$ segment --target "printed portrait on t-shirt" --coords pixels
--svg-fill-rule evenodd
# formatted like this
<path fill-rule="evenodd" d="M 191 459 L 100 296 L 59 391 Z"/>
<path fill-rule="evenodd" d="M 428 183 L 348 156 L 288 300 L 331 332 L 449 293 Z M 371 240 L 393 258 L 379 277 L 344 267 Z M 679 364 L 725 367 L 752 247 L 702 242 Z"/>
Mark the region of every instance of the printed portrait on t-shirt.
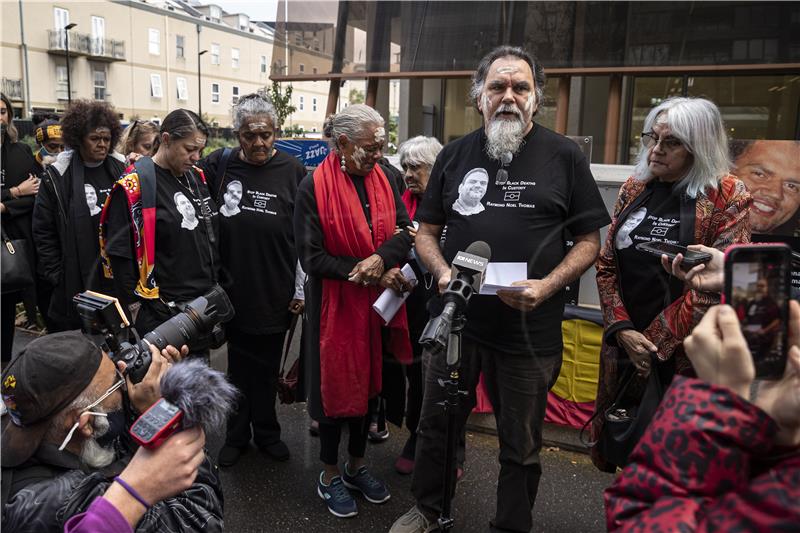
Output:
<path fill-rule="evenodd" d="M 461 182 L 458 188 L 459 195 L 452 207 L 454 211 L 464 216 L 468 216 L 480 213 L 486 209 L 481 201 L 487 191 L 489 180 L 489 176 L 485 169 L 481 168 L 475 168 L 466 173 Z"/>
<path fill-rule="evenodd" d="M 194 205 L 190 201 L 183 192 L 177 192 L 174 196 L 174 200 L 177 210 L 182 215 L 181 227 L 188 230 L 194 230 L 197 226 L 199 222 Z"/>
<path fill-rule="evenodd" d="M 647 210 L 644 206 L 629 215 L 617 232 L 615 240 L 616 249 L 621 250 L 629 247 L 634 243 L 630 237 L 631 232 L 638 227 L 645 218 Z"/>
<path fill-rule="evenodd" d="M 243 189 L 242 183 L 236 179 L 227 184 L 226 191 L 223 195 L 223 204 L 219 209 L 220 214 L 226 217 L 233 217 L 241 212 L 239 205 L 242 199 Z"/>
<path fill-rule="evenodd" d="M 85 184 L 84 186 L 87 205 L 89 209 L 91 217 L 100 213 L 102 209 L 98 204 L 98 196 L 95 188 L 90 184 Z"/>

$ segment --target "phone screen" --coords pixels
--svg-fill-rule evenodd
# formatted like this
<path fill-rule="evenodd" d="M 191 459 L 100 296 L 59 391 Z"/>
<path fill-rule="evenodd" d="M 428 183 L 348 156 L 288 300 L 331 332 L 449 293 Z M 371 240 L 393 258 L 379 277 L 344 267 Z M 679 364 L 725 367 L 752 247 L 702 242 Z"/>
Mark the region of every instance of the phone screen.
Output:
<path fill-rule="evenodd" d="M 777 246 L 775 250 L 750 250 L 742 249 L 739 253 L 732 255 L 726 268 L 726 300 L 734 308 L 740 321 L 742 330 L 753 357 L 757 378 L 776 379 L 784 374 L 786 361 L 789 284 L 789 262 L 783 249 Z"/>

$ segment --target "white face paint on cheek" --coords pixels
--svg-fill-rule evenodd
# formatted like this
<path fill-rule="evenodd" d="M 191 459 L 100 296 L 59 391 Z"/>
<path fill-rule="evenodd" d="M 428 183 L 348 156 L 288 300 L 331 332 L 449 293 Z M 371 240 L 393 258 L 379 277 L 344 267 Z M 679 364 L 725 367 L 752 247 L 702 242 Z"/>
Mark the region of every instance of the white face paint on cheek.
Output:
<path fill-rule="evenodd" d="M 528 114 L 532 114 L 533 111 L 536 103 L 535 93 L 532 92 L 529 96 L 525 105 L 525 112 Z"/>
<path fill-rule="evenodd" d="M 365 150 L 359 146 L 355 146 L 352 157 L 354 163 L 357 169 L 361 169 L 363 161 L 366 156 Z"/>
<path fill-rule="evenodd" d="M 385 137 L 385 129 L 382 127 L 378 127 L 375 132 L 374 138 L 376 143 L 380 143 L 384 141 Z"/>

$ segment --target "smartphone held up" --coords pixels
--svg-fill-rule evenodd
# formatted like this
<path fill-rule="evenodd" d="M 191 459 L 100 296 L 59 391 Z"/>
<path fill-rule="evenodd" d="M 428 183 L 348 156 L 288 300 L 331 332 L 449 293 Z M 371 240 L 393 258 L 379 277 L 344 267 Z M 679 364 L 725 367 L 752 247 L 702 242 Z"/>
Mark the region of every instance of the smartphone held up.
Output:
<path fill-rule="evenodd" d="M 740 321 L 743 333 L 752 354 L 758 379 L 778 379 L 784 374 L 788 347 L 788 310 L 791 288 L 792 250 L 784 244 L 750 244 L 729 246 L 725 254 L 725 283 L 723 301 L 733 307 Z"/>

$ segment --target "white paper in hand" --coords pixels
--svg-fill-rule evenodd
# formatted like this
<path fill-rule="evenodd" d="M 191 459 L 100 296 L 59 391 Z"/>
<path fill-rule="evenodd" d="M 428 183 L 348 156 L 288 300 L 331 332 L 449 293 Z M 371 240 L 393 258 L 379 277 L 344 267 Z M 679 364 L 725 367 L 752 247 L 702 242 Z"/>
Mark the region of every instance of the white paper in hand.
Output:
<path fill-rule="evenodd" d="M 481 288 L 480 295 L 495 295 L 498 290 L 522 291 L 526 288 L 523 286 L 511 286 L 512 282 L 525 280 L 528 278 L 527 271 L 527 264 L 524 262 L 490 262 L 488 265 L 484 284 Z"/>
<path fill-rule="evenodd" d="M 401 295 L 391 289 L 385 289 L 375 302 L 372 307 L 381 317 L 387 325 L 392 320 L 399 309 L 408 297 L 411 292 L 405 292 Z M 401 272 L 406 279 L 410 281 L 412 285 L 416 286 L 417 279 L 413 269 L 408 263 L 402 267 Z"/>

